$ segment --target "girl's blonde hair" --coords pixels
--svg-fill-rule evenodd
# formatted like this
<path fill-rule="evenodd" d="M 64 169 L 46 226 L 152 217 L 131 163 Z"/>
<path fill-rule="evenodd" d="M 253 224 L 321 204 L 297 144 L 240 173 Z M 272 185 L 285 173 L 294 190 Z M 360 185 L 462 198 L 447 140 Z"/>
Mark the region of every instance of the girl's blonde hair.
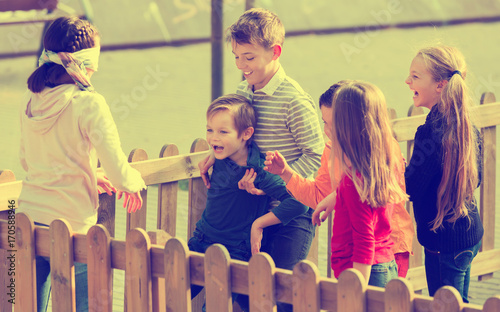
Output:
<path fill-rule="evenodd" d="M 393 138 L 384 96 L 380 89 L 371 83 L 355 81 L 341 87 L 334 97 L 333 104 L 333 110 L 332 149 L 338 158 L 342 160 L 343 171 L 351 177 L 360 196 L 361 202 L 366 202 L 373 208 L 382 207 L 389 203 L 397 203 L 408 200 L 408 196 L 401 188 L 396 170 L 397 164 L 396 156 L 392 151 Z"/>
<path fill-rule="evenodd" d="M 433 77 L 434 81 L 446 83 L 441 93 L 441 99 L 437 105 L 439 112 L 443 117 L 443 137 L 442 141 L 443 157 L 443 175 L 438 189 L 437 200 L 437 215 L 433 221 L 431 230 L 434 231 L 442 226 L 443 221 L 454 222 L 461 217 L 468 217 L 469 212 L 468 207 L 474 200 L 473 193 L 478 184 L 477 152 L 478 146 L 478 139 L 469 115 L 469 108 L 472 102 L 470 97 L 468 88 L 464 80 L 467 72 L 466 64 L 462 54 L 457 48 L 439 45 L 422 49 L 417 53 L 424 61 L 428 70 Z"/>

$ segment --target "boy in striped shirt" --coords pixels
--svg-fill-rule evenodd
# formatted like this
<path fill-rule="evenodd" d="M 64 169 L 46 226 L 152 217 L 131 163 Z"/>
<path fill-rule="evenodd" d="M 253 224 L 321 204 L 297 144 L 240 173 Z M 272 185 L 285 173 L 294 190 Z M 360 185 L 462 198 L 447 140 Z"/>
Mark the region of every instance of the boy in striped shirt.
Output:
<path fill-rule="evenodd" d="M 279 150 L 294 170 L 304 177 L 309 177 L 319 168 L 322 152 L 325 145 L 312 97 L 304 92 L 297 82 L 287 76 L 279 61 L 283 48 L 285 30 L 279 18 L 268 10 L 255 8 L 247 11 L 228 29 L 227 39 L 231 44 L 237 68 L 242 71 L 245 79 L 238 87 L 237 93 L 249 99 L 257 113 L 258 121 L 254 135 L 254 140 L 262 152 Z M 277 267 L 291 270 L 297 262 L 306 258 L 314 235 L 314 227 L 311 222 L 312 208 L 305 213 L 295 218 L 286 225 L 280 224 L 266 228 L 264 234 L 267 238 L 268 246 L 262 246 L 262 250 L 270 254 Z M 207 186 L 210 187 L 206 174 L 213 161 L 213 156 L 205 163 L 200 165 L 202 176 Z M 278 304 L 278 311 L 291 311 L 291 306 Z"/>

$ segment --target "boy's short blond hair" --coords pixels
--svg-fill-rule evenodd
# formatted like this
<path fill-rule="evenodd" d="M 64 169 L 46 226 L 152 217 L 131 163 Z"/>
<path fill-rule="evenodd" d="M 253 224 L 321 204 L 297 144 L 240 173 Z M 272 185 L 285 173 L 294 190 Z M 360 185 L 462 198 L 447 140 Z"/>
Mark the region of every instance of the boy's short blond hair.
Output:
<path fill-rule="evenodd" d="M 224 95 L 214 100 L 208 108 L 206 116 L 207 120 L 217 113 L 221 111 L 229 111 L 233 117 L 235 126 L 239 137 L 247 128 L 251 127 L 255 128 L 257 120 L 255 111 L 253 107 L 248 99 L 240 95 L 234 94 L 227 94 L 229 95 Z"/>
<path fill-rule="evenodd" d="M 260 8 L 254 8 L 249 10 L 248 10 L 232 25 L 228 29 L 226 39 L 228 41 L 233 41 L 239 44 L 257 44 L 267 49 L 272 48 L 275 44 L 284 45 L 285 30 L 283 25 L 276 14 L 268 10 Z"/>

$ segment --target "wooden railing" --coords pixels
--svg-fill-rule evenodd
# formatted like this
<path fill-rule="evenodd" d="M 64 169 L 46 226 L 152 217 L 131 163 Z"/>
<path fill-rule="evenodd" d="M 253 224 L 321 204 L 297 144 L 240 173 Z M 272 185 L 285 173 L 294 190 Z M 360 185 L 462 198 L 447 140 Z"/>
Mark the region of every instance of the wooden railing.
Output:
<path fill-rule="evenodd" d="M 364 285 L 362 274 L 354 270 L 343 272 L 338 281 L 321 277 L 316 266 L 307 260 L 298 263 L 293 271 L 276 269 L 272 260 L 267 254 L 262 253 L 255 256 L 248 263 L 231 259 L 225 247 L 217 244 L 210 247 L 205 254 L 190 252 L 182 239 L 168 238 L 165 244 L 152 244 L 150 236 L 157 238 L 158 231 L 147 233 L 142 229 L 134 229 L 128 232 L 126 241 L 112 239 L 103 225 L 92 226 L 87 235 L 74 234 L 66 220 L 54 220 L 49 229 L 35 226 L 27 214 L 21 213 L 16 216 L 16 278 L 15 282 L 17 297 L 15 307 L 17 311 L 36 311 L 35 254 L 50 257 L 52 270 L 52 311 L 75 311 L 74 275 L 73 262 L 88 263 L 89 297 L 90 311 L 112 311 L 112 268 L 125 271 L 126 311 L 191 311 L 190 284 L 205 285 L 207 294 L 207 311 L 212 312 L 232 311 L 231 291 L 250 295 L 251 311 L 274 311 L 276 300 L 293 304 L 296 311 L 368 311 L 372 312 L 393 311 L 474 311 L 497 312 L 500 305 L 500 296 L 489 298 L 483 307 L 463 303 L 458 291 L 451 287 L 442 287 L 433 298 L 415 294 L 409 281 L 402 279 L 392 280 L 385 289 Z M 0 248 L 6 249 L 7 234 L 3 230 L 0 234 Z M 6 221 L 0 221 L 2 229 L 6 228 Z"/>
<path fill-rule="evenodd" d="M 335 280 L 319 277 L 316 267 L 309 261 L 298 265 L 293 272 L 272 268 L 272 263 L 253 268 L 244 262 L 224 260 L 229 267 L 229 275 L 222 279 L 217 278 L 214 283 L 227 283 L 225 292 L 252 293 L 251 285 L 260 285 L 256 290 L 268 292 L 259 295 L 272 301 L 277 300 L 294 304 L 300 312 L 318 307 L 335 311 L 357 311 L 354 307 L 348 309 L 344 304 L 362 301 L 365 305 L 362 311 L 381 311 L 392 305 L 394 294 L 400 292 L 407 301 L 397 303 L 403 306 L 413 307 L 413 311 L 422 311 L 456 296 L 453 291 L 447 290 L 436 295 L 434 299 L 413 294 L 412 292 L 426 287 L 421 248 L 414 239 L 414 256 L 406 281 L 395 281 L 388 286 L 384 296 L 383 289 L 361 287 L 355 273 L 349 272 L 346 278 L 341 277 L 338 285 Z M 92 231 L 107 231 L 110 237 L 102 237 L 108 246 L 100 251 L 108 253 L 104 258 L 89 258 L 87 254 L 86 237 L 78 234 L 72 235 L 69 228 L 66 238 L 74 252 L 68 252 L 66 268 L 74 261 L 91 264 L 96 259 L 110 264 L 105 268 L 101 266 L 97 274 L 89 271 L 89 284 L 98 283 L 103 291 L 100 296 L 94 295 L 91 299 L 98 303 L 106 302 L 104 310 L 108 312 L 106 294 L 112 293 L 112 282 L 102 277 L 113 268 L 127 271 L 125 260 L 138 258 L 133 263 L 144 263 L 142 274 L 148 275 L 140 291 L 149 291 L 149 282 L 153 293 L 166 292 L 166 296 L 153 295 L 136 299 L 135 285 L 126 286 L 126 307 L 137 300 L 156 308 L 178 304 L 190 306 L 190 300 L 184 301 L 188 287 L 176 288 L 179 283 L 185 284 L 186 279 L 173 279 L 170 275 L 163 283 L 160 279 L 167 277 L 166 259 L 161 258 L 169 252 L 158 245 L 151 247 L 148 238 L 140 244 L 130 243 L 134 246 L 142 246 L 142 254 L 127 254 L 126 242 L 114 240 L 115 222 L 114 218 L 115 198 L 105 194 L 100 197 L 99 221 L 102 225 Z M 196 222 L 200 217 L 206 203 L 206 190 L 200 178 L 197 163 L 207 155 L 207 143 L 203 140 L 195 140 L 189 154 L 180 155 L 175 145 L 166 145 L 161 149 L 160 158 L 149 160 L 144 150 L 138 149 L 133 150 L 129 159 L 134 167 L 140 171 L 147 185 L 158 185 L 157 228 L 163 230 L 150 234 L 153 243 L 186 245 L 177 239 L 167 240 L 176 234 L 175 222 L 177 215 L 177 182 L 189 178 L 188 221 L 188 236 L 193 232 Z M 473 113 L 475 124 L 482 129 L 484 140 L 484 171 L 480 195 L 480 209 L 485 231 L 482 250 L 474 260 L 471 274 L 482 279 L 490 277 L 492 273 L 500 270 L 500 250 L 494 250 L 495 190 L 496 146 L 496 124 L 500 124 L 500 103 L 496 103 L 493 94 L 484 94 L 481 101 L 483 105 L 474 108 Z M 23 244 L 27 234 L 34 231 L 21 228 L 20 219 L 16 219 L 16 242 L 17 246 L 16 273 L 23 276 L 16 283 L 17 299 L 21 298 L 24 305 L 26 296 L 34 298 L 33 290 L 28 291 L 20 284 L 31 283 L 33 288 L 33 270 L 23 267 L 22 258 L 32 264 L 31 258 L 34 254 L 55 257 L 50 251 L 50 231 L 37 228 L 35 238 L 29 245 Z M 203 255 L 184 250 L 187 265 L 171 272 L 189 277 L 192 284 L 204 285 L 206 276 L 214 276 L 212 271 L 205 272 L 206 266 L 214 263 L 205 261 Z M 8 220 L 9 212 L 9 201 L 16 203 L 22 186 L 22 181 L 16 181 L 12 171 L 0 171 L 0 218 Z M 424 122 L 426 116 L 415 116 L 393 120 L 394 133 L 398 141 L 407 141 L 410 158 L 412 141 L 417 127 Z M 0 280 L 8 291 L 10 282 L 9 271 L 10 263 L 8 221 L 3 221 L 0 230 L 0 260 Z M 142 238 L 146 232 L 134 228 L 146 229 L 147 190 L 142 193 L 145 202 L 143 208 L 137 213 L 127 215 L 127 242 L 130 234 Z M 207 282 L 207 305 L 214 300 L 222 305 L 213 311 L 223 311 L 227 304 L 227 300 L 219 301 L 216 289 L 220 289 Z M 343 280 L 359 288 L 351 294 L 338 294 L 337 289 Z M 500 311 L 499 297 L 489 299 L 482 311 Z M 138 265 L 133 265 L 127 272 L 126 283 L 140 274 Z M 248 275 L 249 270 L 267 270 L 266 278 L 248 281 L 258 273 Z M 9 311 L 9 296 L 0 296 L 1 311 Z M 481 311 L 480 306 L 464 305 L 464 311 Z M 184 294 L 169 303 L 169 296 L 177 291 Z M 270 259 L 260 256 L 250 262 L 265 262 Z M 306 278 L 297 280 L 295 274 L 305 274 Z M 65 298 L 69 291 L 64 288 L 61 298 Z M 317 249 L 313 249 L 313 260 L 317 258 Z M 57 226 L 65 229 L 65 221 Z M 216 253 L 225 253 L 218 246 Z M 29 254 L 29 258 L 23 258 L 22 253 Z M 309 298 L 316 298 L 315 305 Z M 132 309 L 131 311 L 150 311 Z M 175 309 L 167 311 L 185 311 Z"/>

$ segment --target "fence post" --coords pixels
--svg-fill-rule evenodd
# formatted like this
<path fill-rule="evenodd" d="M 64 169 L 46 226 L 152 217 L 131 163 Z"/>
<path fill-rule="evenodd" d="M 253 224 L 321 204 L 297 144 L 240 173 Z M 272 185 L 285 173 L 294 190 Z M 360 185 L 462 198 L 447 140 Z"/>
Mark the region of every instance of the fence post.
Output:
<path fill-rule="evenodd" d="M 166 303 L 165 302 L 165 286 L 164 277 L 155 277 L 151 276 L 152 284 L 152 308 L 153 312 L 165 312 Z M 155 231 L 149 231 L 148 234 L 152 245 L 153 244 L 165 246 L 165 244 L 172 236 L 163 230 L 157 230 Z"/>
<path fill-rule="evenodd" d="M 207 199 L 207 189 L 204 184 L 202 178 L 193 178 L 189 179 L 188 194 L 188 215 L 187 238 L 187 242 L 191 238 L 196 226 L 196 222 L 201 218 L 201 215 L 205 208 Z M 209 149 L 207 141 L 198 137 L 191 146 L 190 153 L 205 151 Z M 193 311 L 200 311 L 205 300 L 205 289 L 196 296 L 192 302 L 192 307 Z M 199 164 L 191 164 L 196 168 Z"/>
<path fill-rule="evenodd" d="M 102 224 L 108 231 L 111 237 L 114 237 L 115 233 L 115 224 L 116 202 L 116 195 L 114 192 L 111 196 L 104 192 L 105 193 L 99 194 L 99 204 L 98 211 L 97 224 Z M 98 161 L 98 167 L 101 167 L 100 161 Z"/>
<path fill-rule="evenodd" d="M 365 283 L 364 278 L 360 272 L 354 269 L 347 269 L 341 273 L 338 280 L 337 293 L 337 311 L 364 312 L 366 312 L 366 287 Z"/>
<path fill-rule="evenodd" d="M 402 312 L 414 312 L 413 299 L 414 295 L 413 288 L 411 284 L 408 280 L 399 278 L 389 281 L 385 288 L 384 299 L 385 312 L 391 312 L 395 311 Z"/>
<path fill-rule="evenodd" d="M 431 306 L 432 311 L 449 312 L 453 312 L 462 311 L 463 305 L 464 305 L 463 300 L 459 292 L 454 287 L 450 286 L 444 286 L 437 290 L 434 296 Z"/>
<path fill-rule="evenodd" d="M 228 312 L 232 311 L 231 284 L 230 256 L 226 248 L 220 244 L 213 244 L 206 250 L 204 262 L 206 299 L 206 308 L 207 312 Z"/>
<path fill-rule="evenodd" d="M 482 240 L 481 251 L 485 251 L 494 249 L 495 231 L 495 216 L 496 178 L 496 170 L 484 170 L 491 168 L 496 168 L 496 126 L 482 128 L 483 144 L 483 161 L 482 182 L 480 188 L 480 214 L 484 229 L 484 234 Z M 481 105 L 496 102 L 495 96 L 492 92 L 487 92 L 482 94 L 480 102 Z M 478 276 L 479 281 L 487 280 L 493 277 L 493 273 Z"/>
<path fill-rule="evenodd" d="M 483 312 L 496 312 L 500 311 L 500 295 L 496 295 L 498 296 L 491 297 L 487 299 L 485 303 L 483 308 Z"/>
<path fill-rule="evenodd" d="M 273 260 L 267 253 L 259 253 L 252 256 L 248 264 L 249 295 L 250 311 L 253 312 L 276 312 L 275 287 L 275 275 L 276 268 Z"/>
<path fill-rule="evenodd" d="M 15 307 L 15 311 L 37 311 L 37 305 L 36 278 L 35 245 L 35 235 L 34 231 L 35 227 L 33 220 L 29 216 L 24 213 L 18 213 L 16 216 L 16 229 L 17 251 L 17 266 L 16 291 L 18 294 L 22 294 L 22 300 L 17 300 Z"/>
<path fill-rule="evenodd" d="M 196 222 L 200 219 L 203 212 L 205 208 L 207 199 L 207 189 L 204 184 L 202 178 L 193 178 L 189 180 L 188 201 L 188 227 L 187 240 L 191 238 L 196 226 Z M 209 148 L 207 141 L 199 138 L 194 141 L 191 147 L 190 152 L 191 153 L 199 152 L 208 150 Z M 198 164 L 191 164 L 197 168 Z"/>
<path fill-rule="evenodd" d="M 223 0 L 211 0 L 211 40 L 212 62 L 212 101 L 223 94 L 223 22 Z"/>
<path fill-rule="evenodd" d="M 55 311 L 65 311 L 72 312 L 76 311 L 75 294 L 74 257 L 72 230 L 70 224 L 65 220 L 59 219 L 52 221 L 49 228 L 50 242 L 50 258 L 52 301 L 52 309 Z"/>
<path fill-rule="evenodd" d="M 132 312 L 138 311 L 145 312 L 152 312 L 152 293 L 150 259 L 150 250 L 151 246 L 149 238 L 144 229 L 136 228 L 131 230 L 127 233 L 126 240 L 126 245 L 125 256 L 126 260 L 125 267 L 125 283 L 126 295 L 125 299 L 127 311 Z"/>
<path fill-rule="evenodd" d="M 410 261 L 409 268 L 413 268 L 418 267 L 423 265 L 423 248 L 415 237 L 412 243 L 412 247 L 413 257 L 410 257 Z M 408 117 L 416 116 L 424 114 L 423 108 L 411 105 L 408 111 Z M 409 164 L 413 150 L 414 141 L 409 139 L 407 142 L 407 155 L 406 159 Z M 412 216 L 414 228 L 416 229 L 416 224 L 415 222 L 412 203 L 408 200 L 406 208 L 411 217 Z"/>
<path fill-rule="evenodd" d="M 143 202 L 142 208 L 134 213 L 127 213 L 126 216 L 127 223 L 126 224 L 126 234 L 132 229 L 137 228 L 146 229 L 147 211 L 147 189 L 141 191 L 141 195 Z M 128 161 L 131 162 L 143 161 L 148 159 L 148 155 L 143 149 L 137 148 L 138 149 L 133 149 L 129 155 Z"/>
<path fill-rule="evenodd" d="M 91 227 L 87 233 L 87 260 L 88 270 L 87 274 L 88 278 L 88 291 L 89 311 L 112 312 L 113 287 L 113 272 L 111 266 L 111 238 L 109 233 L 103 225 L 98 224 Z"/>
<path fill-rule="evenodd" d="M 172 181 L 174 182 L 163 183 L 158 186 L 157 230 L 158 229 L 164 230 L 172 236 L 175 236 L 176 232 L 177 201 L 178 181 Z M 160 158 L 179 155 L 179 150 L 175 144 L 165 144 L 162 148 L 159 156 Z"/>
<path fill-rule="evenodd" d="M 190 269 L 189 250 L 185 242 L 176 238 L 172 238 L 166 242 L 164 250 L 165 291 L 165 298 L 167 311 L 184 312 L 191 312 L 191 292 Z"/>
<path fill-rule="evenodd" d="M 307 260 L 303 260 L 295 265 L 293 269 L 293 309 L 297 311 L 320 311 L 320 291 L 319 284 L 320 274 L 317 267 L 311 262 Z"/>
<path fill-rule="evenodd" d="M 3 287 L 3 290 L 16 289 L 14 288 L 9 288 L 10 282 L 11 277 L 7 274 L 10 266 L 9 251 L 0 249 L 0 282 Z M 15 177 L 14 173 L 10 170 L 2 170 L 0 173 L 0 184 L 15 181 Z M 10 296 L 2 295 L 0 298 L 0 311 L 11 311 L 13 305 L 9 302 Z M 8 220 L 10 208 L 9 210 L 0 211 L 0 220 Z M 0 231 L 7 233 L 9 232 L 8 228 L 8 224 L 5 224 L 3 229 Z M 5 206 L 11 206 L 11 201 Z M 13 204 L 16 208 L 17 206 L 14 200 Z M 14 250 L 15 246 L 10 249 Z M 9 243 L 12 240 L 8 239 Z M 8 235 L 13 237 L 15 235 Z M 21 300 L 17 300 L 18 303 Z M 15 244 L 15 238 L 14 241 Z"/>

